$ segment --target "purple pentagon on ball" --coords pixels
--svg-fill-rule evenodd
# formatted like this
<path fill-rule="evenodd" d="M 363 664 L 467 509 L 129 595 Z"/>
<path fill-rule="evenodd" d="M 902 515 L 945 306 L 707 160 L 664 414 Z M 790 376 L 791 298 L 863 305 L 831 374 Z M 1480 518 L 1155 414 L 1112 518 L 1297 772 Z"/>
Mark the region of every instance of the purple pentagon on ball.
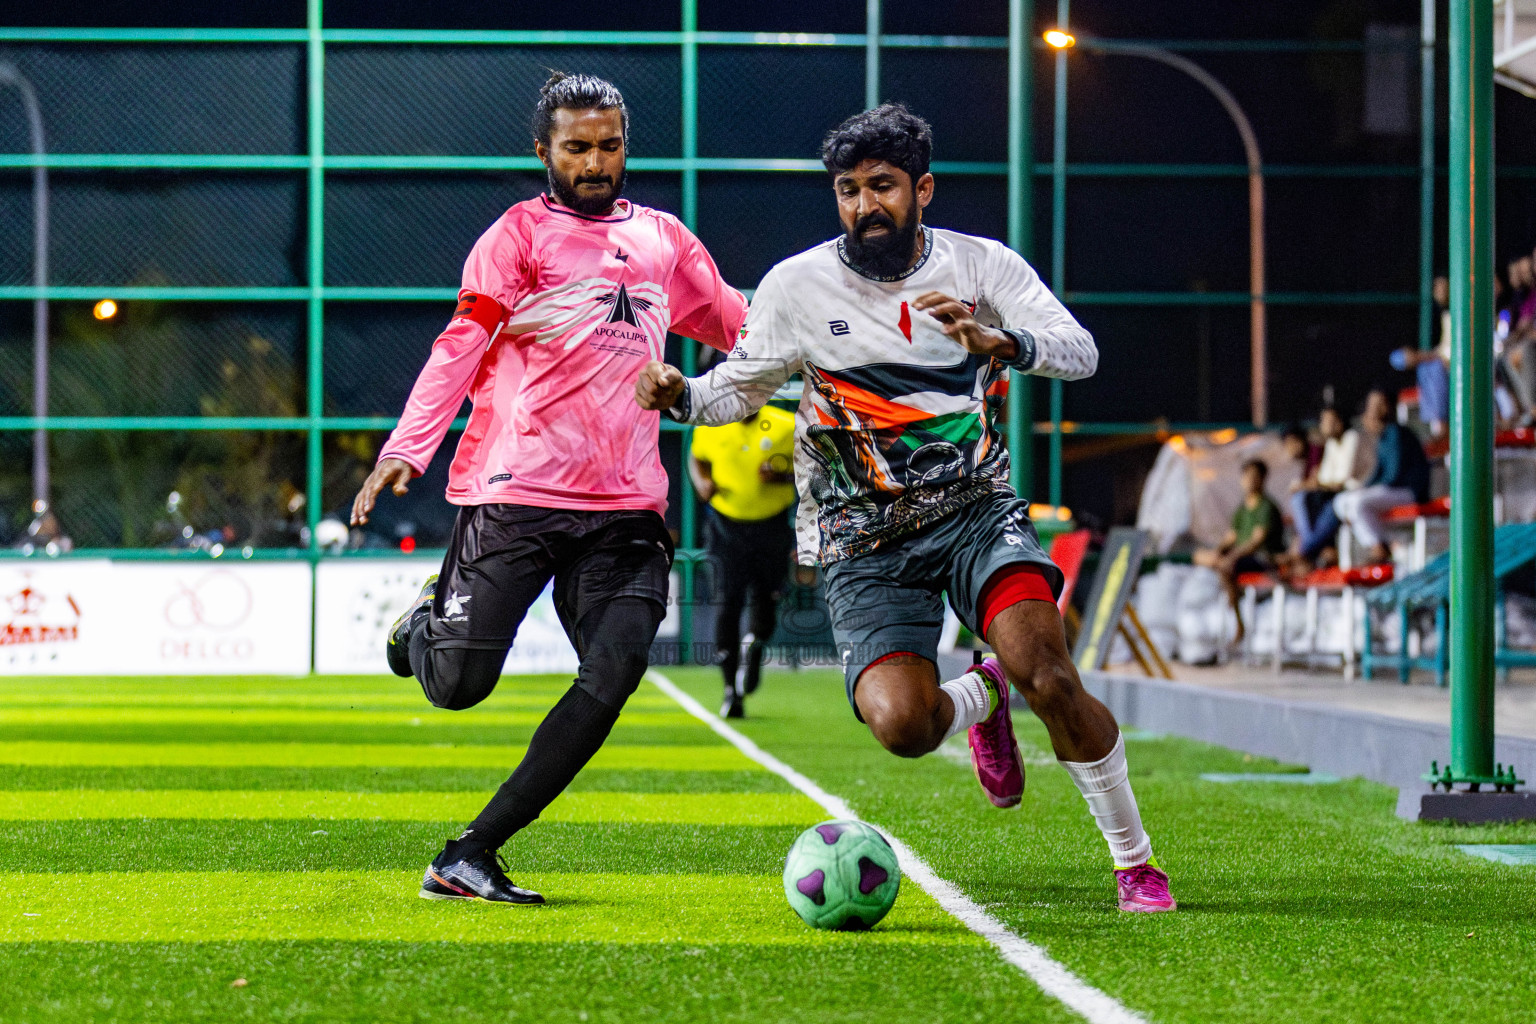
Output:
<path fill-rule="evenodd" d="M 827 823 L 815 826 L 815 830 L 822 838 L 825 844 L 834 845 L 846 829 L 843 825 L 836 823 Z"/>
<path fill-rule="evenodd" d="M 825 904 L 826 900 L 824 888 L 825 876 L 822 870 L 817 869 L 796 882 L 796 889 L 816 905 L 821 906 Z"/>
<path fill-rule="evenodd" d="M 870 929 L 871 925 L 867 923 L 860 917 L 856 915 L 851 915 L 835 930 L 842 931 L 866 931 Z"/>
<path fill-rule="evenodd" d="M 867 857 L 860 857 L 858 864 L 860 872 L 859 890 L 863 895 L 868 895 L 888 880 L 889 874 L 887 870 Z"/>

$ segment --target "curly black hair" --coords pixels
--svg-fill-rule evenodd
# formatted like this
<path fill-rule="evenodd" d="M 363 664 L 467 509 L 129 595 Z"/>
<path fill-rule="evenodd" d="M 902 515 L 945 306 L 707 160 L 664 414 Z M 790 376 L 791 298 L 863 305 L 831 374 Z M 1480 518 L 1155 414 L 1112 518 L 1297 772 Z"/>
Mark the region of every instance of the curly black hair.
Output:
<path fill-rule="evenodd" d="M 627 144 L 629 121 L 627 108 L 621 93 L 611 82 L 591 75 L 552 71 L 547 81 L 540 89 L 540 96 L 533 113 L 532 125 L 535 138 L 546 147 L 550 145 L 551 132 L 555 110 L 617 109 L 620 113 L 623 133 Z"/>
<path fill-rule="evenodd" d="M 914 183 L 929 171 L 932 152 L 932 133 L 929 124 L 900 103 L 886 103 L 849 118 L 828 133 L 822 143 L 821 156 L 824 166 L 833 176 L 851 169 L 866 159 L 883 160 L 906 172 Z"/>

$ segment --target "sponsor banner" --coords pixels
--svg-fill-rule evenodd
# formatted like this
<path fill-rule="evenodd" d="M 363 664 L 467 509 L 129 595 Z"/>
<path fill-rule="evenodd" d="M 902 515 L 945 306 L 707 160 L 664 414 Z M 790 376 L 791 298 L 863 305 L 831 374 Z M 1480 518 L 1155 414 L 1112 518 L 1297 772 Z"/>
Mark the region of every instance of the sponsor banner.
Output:
<path fill-rule="evenodd" d="M 669 574 L 669 587 L 664 619 L 659 625 L 657 635 L 658 639 L 675 639 L 679 636 L 682 618 L 680 611 L 680 605 L 682 589 L 681 575 L 676 569 Z"/>
<path fill-rule="evenodd" d="M 305 563 L 197 563 L 114 562 L 111 575 L 117 617 L 121 627 L 112 654 L 120 672 L 154 674 L 305 674 L 309 672 L 311 624 L 311 570 Z"/>
<path fill-rule="evenodd" d="M 315 671 L 320 674 L 389 674 L 384 652 L 388 629 L 416 596 L 428 576 L 441 568 L 438 560 L 414 559 L 347 560 L 322 561 L 316 570 Z"/>
<path fill-rule="evenodd" d="M 384 656 L 388 630 L 417 595 L 427 576 L 441 568 L 438 561 L 407 559 L 350 559 L 321 562 L 316 571 L 316 620 L 315 671 L 320 674 L 385 674 L 389 672 Z M 579 661 L 555 613 L 551 588 L 547 586 L 518 629 L 504 669 L 508 674 L 575 673 Z M 446 594 L 447 610 L 452 615 L 454 594 Z"/>
<path fill-rule="evenodd" d="M 93 674 L 122 671 L 110 650 L 114 629 L 115 603 L 110 581 L 111 563 L 105 560 L 38 561 L 0 561 L 0 675 L 69 674 Z"/>
<path fill-rule="evenodd" d="M 116 675 L 303 674 L 309 670 L 311 592 L 309 567 L 304 563 L 126 562 L 71 560 L 0 563 L 0 674 L 27 675 L 102 674 Z"/>

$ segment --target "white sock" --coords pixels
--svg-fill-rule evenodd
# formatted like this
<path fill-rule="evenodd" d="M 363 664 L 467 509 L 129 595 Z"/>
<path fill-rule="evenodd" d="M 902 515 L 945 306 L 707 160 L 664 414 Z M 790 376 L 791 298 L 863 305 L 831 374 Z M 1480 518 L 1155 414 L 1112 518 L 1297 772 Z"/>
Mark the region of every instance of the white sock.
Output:
<path fill-rule="evenodd" d="M 954 680 L 941 684 L 940 689 L 949 695 L 954 707 L 954 716 L 944 737 L 945 741 L 987 718 L 992 710 L 991 692 L 977 672 L 969 672 Z"/>
<path fill-rule="evenodd" d="M 1136 866 L 1147 862 L 1152 856 L 1150 840 L 1143 827 L 1134 795 L 1129 782 L 1123 736 L 1119 736 L 1112 751 L 1099 761 L 1088 763 L 1060 761 L 1086 800 L 1096 823 L 1107 841 L 1115 867 L 1119 869 Z"/>

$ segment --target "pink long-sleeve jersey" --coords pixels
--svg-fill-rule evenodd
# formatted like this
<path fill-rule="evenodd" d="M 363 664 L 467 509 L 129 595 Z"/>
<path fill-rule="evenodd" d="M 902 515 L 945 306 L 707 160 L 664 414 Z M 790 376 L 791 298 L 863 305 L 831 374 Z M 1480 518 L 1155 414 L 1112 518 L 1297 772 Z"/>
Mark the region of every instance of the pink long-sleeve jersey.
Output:
<path fill-rule="evenodd" d="M 513 206 L 481 236 L 465 263 L 458 310 L 438 339 L 379 458 L 397 458 L 424 472 L 467 394 L 474 405 L 450 469 L 447 499 L 456 504 L 508 503 L 578 510 L 666 509 L 667 478 L 658 453 L 659 413 L 642 411 L 633 398 L 633 385 L 646 361 L 661 358 L 669 329 L 723 351 L 731 350 L 745 317 L 746 299 L 723 281 L 705 247 L 674 216 L 621 200 L 609 216 L 586 217 L 541 196 Z"/>

